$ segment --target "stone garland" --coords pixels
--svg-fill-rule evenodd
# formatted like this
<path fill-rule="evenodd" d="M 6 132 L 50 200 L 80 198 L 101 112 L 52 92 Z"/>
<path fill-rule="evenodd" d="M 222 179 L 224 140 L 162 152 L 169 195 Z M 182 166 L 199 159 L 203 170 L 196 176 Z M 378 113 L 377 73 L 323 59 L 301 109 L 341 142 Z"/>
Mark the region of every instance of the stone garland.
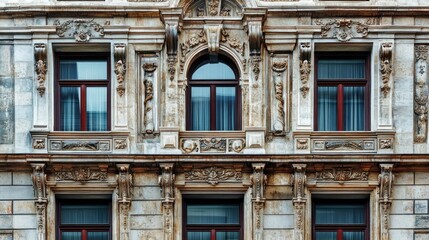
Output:
<path fill-rule="evenodd" d="M 67 36 L 73 36 L 77 42 L 88 42 L 93 35 L 93 32 L 97 32 L 100 37 L 104 37 L 104 30 L 103 26 L 96 22 L 92 18 L 91 20 L 79 19 L 75 20 L 69 20 L 61 24 L 59 20 L 55 20 L 54 25 L 56 25 L 56 32 L 59 37 L 65 37 L 67 32 L 70 30 L 72 31 Z M 110 23 L 106 22 L 107 26 Z"/>
<path fill-rule="evenodd" d="M 427 63 L 428 55 L 429 45 L 417 45 L 415 48 L 415 57 L 416 61 L 415 66 L 416 69 L 415 74 L 415 78 L 414 89 L 415 87 L 414 100 L 415 101 L 414 108 L 415 117 L 414 124 L 415 128 L 414 133 L 414 141 L 417 143 L 422 143 L 426 142 L 427 138 L 427 132 L 428 110 L 428 95 L 429 91 L 427 79 L 427 73 L 428 61 Z"/>
<path fill-rule="evenodd" d="M 368 33 L 369 33 L 368 29 L 368 25 L 360 22 L 349 19 L 338 19 L 330 20 L 326 23 L 319 19 L 315 21 L 317 25 L 321 25 L 321 37 L 324 38 L 328 37 L 328 34 L 331 33 L 331 38 L 335 38 L 339 41 L 344 42 L 351 40 L 354 36 L 353 32 L 359 33 L 363 38 L 367 37 Z"/>
<path fill-rule="evenodd" d="M 120 97 L 124 96 L 125 91 L 124 80 L 125 82 L 126 64 L 126 53 L 125 55 L 126 49 L 126 45 L 123 43 L 118 43 L 114 44 L 114 59 L 115 63 L 114 67 L 114 71 L 116 75 L 118 85 L 116 89 Z"/>
<path fill-rule="evenodd" d="M 47 69 L 47 60 L 46 45 L 43 43 L 38 43 L 34 45 L 35 66 L 35 68 L 37 81 L 38 83 L 37 90 L 39 93 L 42 98 L 44 94 L 46 89 L 45 85 Z"/>
<path fill-rule="evenodd" d="M 200 169 L 193 169 L 189 171 L 185 172 L 185 179 L 193 181 L 197 180 L 201 180 L 205 181 L 213 186 L 218 184 L 221 181 L 226 181 L 231 179 L 236 180 L 241 180 L 242 178 L 242 173 L 233 169 L 229 168 L 225 168 L 214 166 Z"/>
<path fill-rule="evenodd" d="M 153 114 L 153 96 L 154 92 L 153 87 L 153 76 L 155 69 L 156 71 L 157 65 L 154 63 L 145 63 L 144 65 L 143 63 L 144 75 L 144 85 L 145 89 L 144 98 L 144 130 L 146 134 L 153 134 L 154 130 Z"/>

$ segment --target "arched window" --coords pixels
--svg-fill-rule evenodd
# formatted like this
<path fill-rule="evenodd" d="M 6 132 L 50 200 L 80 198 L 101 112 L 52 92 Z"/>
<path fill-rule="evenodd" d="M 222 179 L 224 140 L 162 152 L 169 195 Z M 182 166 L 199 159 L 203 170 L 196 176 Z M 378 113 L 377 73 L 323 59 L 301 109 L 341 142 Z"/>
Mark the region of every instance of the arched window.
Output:
<path fill-rule="evenodd" d="M 241 106 L 240 89 L 238 85 L 238 73 L 233 62 L 226 58 L 221 56 L 218 57 L 217 61 L 211 61 L 208 56 L 197 59 L 191 67 L 188 77 L 189 81 L 188 87 L 187 130 L 204 131 L 228 131 L 241 129 Z"/>

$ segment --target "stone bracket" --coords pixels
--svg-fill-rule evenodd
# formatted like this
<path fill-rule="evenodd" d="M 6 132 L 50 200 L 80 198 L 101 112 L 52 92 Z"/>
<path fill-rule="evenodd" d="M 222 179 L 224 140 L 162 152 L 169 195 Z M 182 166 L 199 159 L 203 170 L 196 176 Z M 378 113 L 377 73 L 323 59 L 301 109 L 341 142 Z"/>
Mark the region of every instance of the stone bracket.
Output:
<path fill-rule="evenodd" d="M 221 33 L 223 28 L 223 25 L 221 24 L 208 24 L 204 25 L 204 28 L 207 39 L 208 47 L 209 54 L 213 55 L 217 55 L 219 51 L 221 37 Z"/>
<path fill-rule="evenodd" d="M 32 177 L 35 199 L 36 210 L 37 224 L 37 240 L 46 240 L 46 210 L 48 201 L 47 198 L 46 176 L 45 171 L 45 163 L 35 163 L 31 165 L 33 169 Z"/>
<path fill-rule="evenodd" d="M 124 43 L 115 43 L 114 46 L 114 60 L 115 64 L 114 67 L 114 71 L 116 75 L 118 85 L 116 89 L 120 97 L 122 97 L 125 92 L 125 88 L 124 84 L 126 71 L 126 44 Z"/>
<path fill-rule="evenodd" d="M 391 74 L 393 69 L 392 58 L 393 44 L 389 42 L 390 43 L 382 43 L 380 47 L 380 70 L 382 78 L 381 90 L 385 98 L 389 96 L 388 95 L 391 89 L 390 84 L 391 86 Z"/>
<path fill-rule="evenodd" d="M 300 66 L 299 64 L 300 74 L 301 84 L 300 91 L 304 99 L 307 95 L 309 91 L 309 86 L 308 82 L 310 78 L 310 74 L 312 69 L 311 66 L 311 43 L 309 42 L 303 42 L 299 44 L 300 48 Z"/>
<path fill-rule="evenodd" d="M 250 55 L 260 55 L 261 53 L 261 47 L 263 42 L 263 38 L 262 27 L 266 17 L 267 11 L 266 9 L 245 9 L 244 13 L 245 21 L 245 27 L 247 27 L 249 39 L 249 45 Z"/>
<path fill-rule="evenodd" d="M 45 85 L 47 69 L 47 55 L 46 44 L 42 43 L 36 43 L 34 46 L 35 66 L 36 76 L 38 84 L 37 85 L 37 90 L 39 93 L 41 98 L 44 94 L 46 89 Z"/>
<path fill-rule="evenodd" d="M 162 172 L 158 179 L 159 184 L 161 188 L 161 193 L 163 210 L 164 228 L 163 227 L 164 233 L 164 240 L 173 240 L 174 230 L 174 211 L 175 189 L 174 191 L 175 186 L 174 184 L 175 180 L 175 176 L 173 172 L 174 163 L 160 163 L 160 167 Z"/>
<path fill-rule="evenodd" d="M 381 172 L 379 176 L 379 196 L 380 212 L 381 216 L 380 219 L 381 233 L 380 240 L 389 240 L 389 215 L 392 202 L 391 198 L 392 194 L 392 190 L 394 178 L 394 176 L 392 172 L 393 168 L 393 164 L 380 164 Z"/>
<path fill-rule="evenodd" d="M 169 9 L 161 12 L 162 19 L 165 25 L 166 45 L 167 53 L 169 56 L 172 55 L 177 55 L 178 42 L 179 26 L 181 22 L 182 18 L 182 10 L 178 8 L 179 9 Z"/>
<path fill-rule="evenodd" d="M 119 217 L 120 225 L 120 239 L 126 240 L 130 239 L 129 235 L 130 233 L 130 221 L 129 212 L 131 204 L 132 194 L 133 183 L 131 171 L 129 164 L 117 164 L 118 173 L 117 178 L 118 190 L 117 195 L 118 193 L 118 203 L 120 218 Z"/>

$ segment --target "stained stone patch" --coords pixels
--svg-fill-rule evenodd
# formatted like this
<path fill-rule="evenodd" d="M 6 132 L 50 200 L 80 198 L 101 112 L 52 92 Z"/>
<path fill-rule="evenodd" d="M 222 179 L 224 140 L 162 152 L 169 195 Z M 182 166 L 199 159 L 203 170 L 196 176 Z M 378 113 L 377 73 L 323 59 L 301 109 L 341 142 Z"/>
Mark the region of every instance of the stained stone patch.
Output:
<path fill-rule="evenodd" d="M 428 212 L 428 201 L 426 200 L 416 200 L 415 203 L 415 213 L 418 214 L 427 214 Z"/>
<path fill-rule="evenodd" d="M 415 227 L 418 228 L 427 228 L 429 225 L 429 215 L 417 215 L 415 218 Z"/>
<path fill-rule="evenodd" d="M 413 240 L 429 240 L 429 233 L 417 233 L 415 235 L 415 239 Z"/>
<path fill-rule="evenodd" d="M 0 144 L 12 144 L 14 139 L 14 104 L 13 83 L 13 79 L 8 77 L 0 77 Z"/>

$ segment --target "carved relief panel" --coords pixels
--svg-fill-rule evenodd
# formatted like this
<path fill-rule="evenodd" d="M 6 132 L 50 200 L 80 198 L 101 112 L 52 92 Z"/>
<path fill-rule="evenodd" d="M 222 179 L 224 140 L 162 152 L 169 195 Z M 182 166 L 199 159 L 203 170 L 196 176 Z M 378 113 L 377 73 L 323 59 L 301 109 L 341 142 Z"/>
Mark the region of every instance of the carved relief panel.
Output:
<path fill-rule="evenodd" d="M 238 16 L 242 16 L 242 8 L 238 2 L 230 0 L 229 1 L 221 0 L 198 0 L 193 2 L 187 9 L 185 15 L 187 17 L 195 18 L 206 17 L 213 17 L 220 16 L 225 17 Z"/>
<path fill-rule="evenodd" d="M 147 136 L 153 136 L 157 134 L 159 130 L 158 120 L 159 112 L 160 100 L 158 97 L 159 85 L 159 81 L 158 77 L 159 75 L 158 56 L 153 54 L 142 54 L 140 60 L 140 67 L 139 71 L 140 73 L 138 86 L 139 94 L 139 105 L 138 109 L 139 115 L 139 131 L 142 135 Z"/>
<path fill-rule="evenodd" d="M 414 141 L 417 143 L 425 143 L 427 140 L 427 131 L 428 109 L 428 76 L 427 72 L 428 64 L 428 55 L 429 45 L 415 45 L 415 63 L 414 102 Z"/>
<path fill-rule="evenodd" d="M 271 127 L 271 131 L 276 135 L 282 135 L 288 130 L 289 122 L 288 105 L 289 107 L 289 99 L 287 98 L 289 89 L 288 88 L 289 73 L 288 70 L 288 56 L 283 56 L 277 55 L 271 58 L 271 77 L 270 92 L 271 107 L 270 111 L 271 115 L 271 121 L 270 125 Z"/>

